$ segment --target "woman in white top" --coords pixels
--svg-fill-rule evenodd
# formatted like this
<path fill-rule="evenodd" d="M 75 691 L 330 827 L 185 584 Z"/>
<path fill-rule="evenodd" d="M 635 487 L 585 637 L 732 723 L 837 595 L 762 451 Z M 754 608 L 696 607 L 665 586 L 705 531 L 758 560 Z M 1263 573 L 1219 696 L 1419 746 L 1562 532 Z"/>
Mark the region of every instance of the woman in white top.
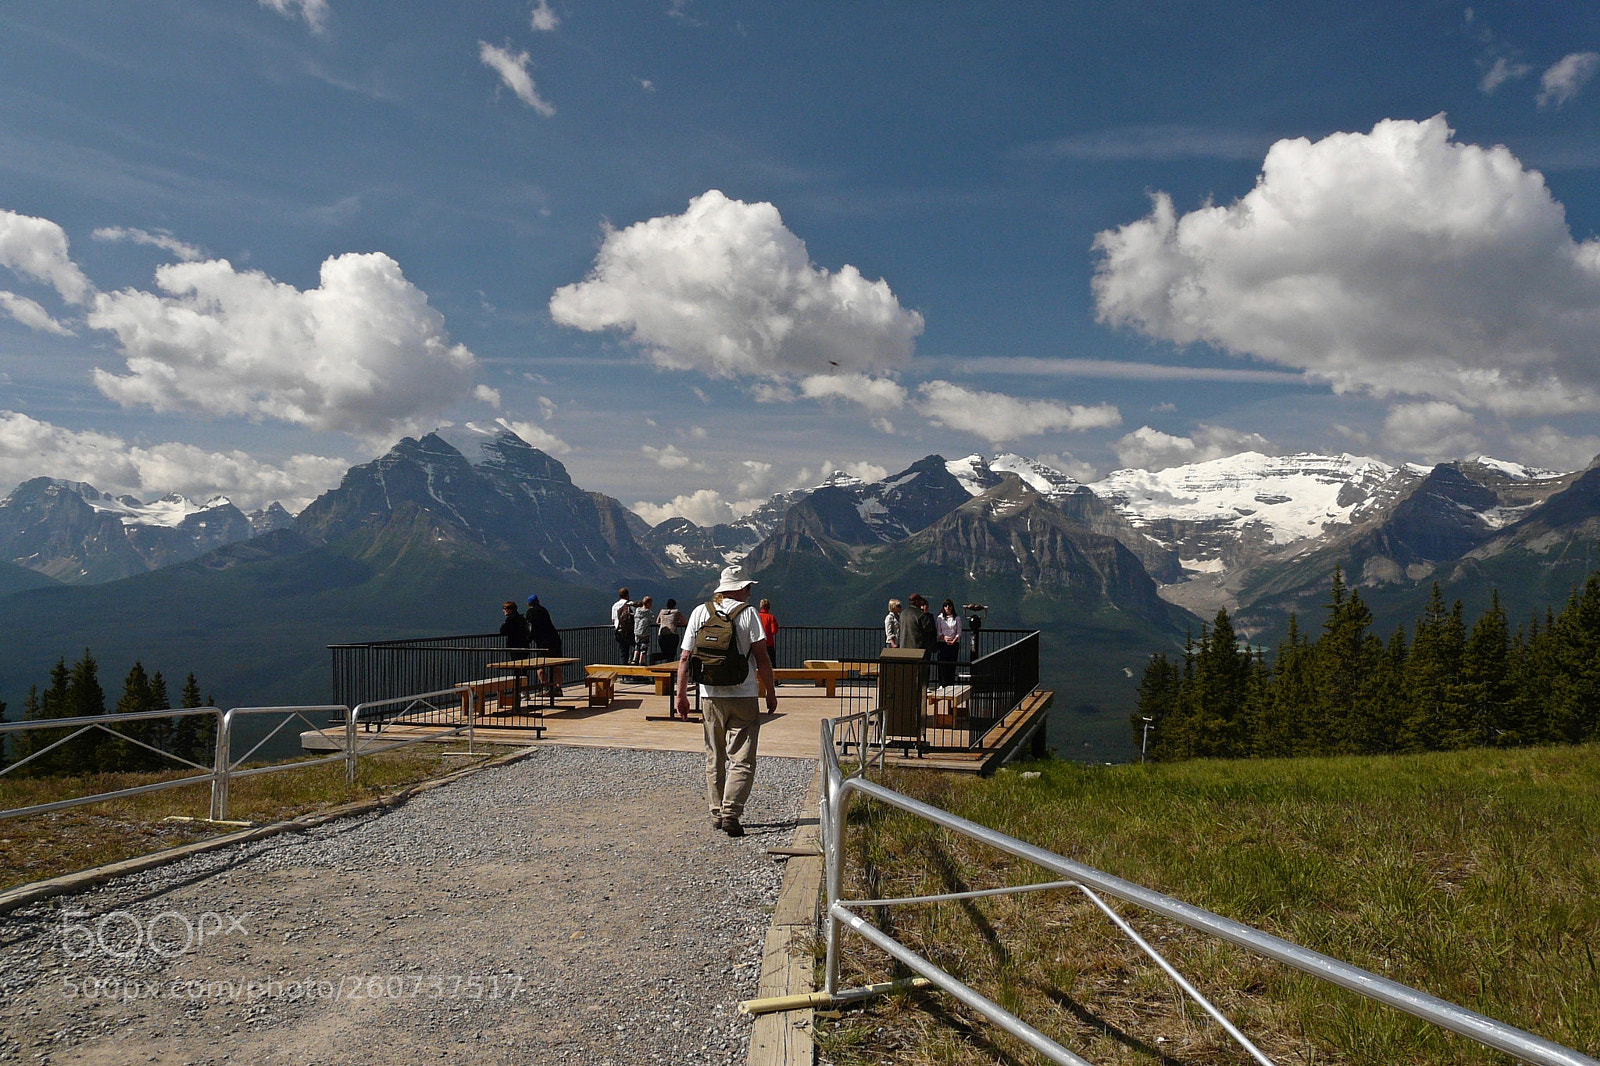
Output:
<path fill-rule="evenodd" d="M 899 599 L 889 599 L 887 607 L 888 612 L 884 619 L 885 647 L 900 648 L 901 631 L 900 616 L 902 605 Z"/>
<path fill-rule="evenodd" d="M 936 636 L 936 658 L 939 663 L 939 684 L 952 685 L 956 677 L 956 663 L 959 657 L 962 632 L 962 622 L 951 599 L 947 598 L 942 603 L 939 615 L 935 619 Z"/>

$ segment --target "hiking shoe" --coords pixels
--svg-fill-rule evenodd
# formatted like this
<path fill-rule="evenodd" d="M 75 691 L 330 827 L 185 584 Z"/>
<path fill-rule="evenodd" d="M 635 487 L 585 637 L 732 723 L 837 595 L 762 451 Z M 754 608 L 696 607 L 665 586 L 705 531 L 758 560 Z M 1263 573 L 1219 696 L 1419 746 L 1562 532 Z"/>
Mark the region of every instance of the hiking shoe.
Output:
<path fill-rule="evenodd" d="M 741 837 L 745 835 L 745 831 L 737 817 L 724 817 L 721 821 L 721 828 L 723 832 L 730 837 Z"/>
<path fill-rule="evenodd" d="M 710 818 L 713 829 L 722 830 L 725 824 L 723 817 L 720 813 L 711 813 Z"/>

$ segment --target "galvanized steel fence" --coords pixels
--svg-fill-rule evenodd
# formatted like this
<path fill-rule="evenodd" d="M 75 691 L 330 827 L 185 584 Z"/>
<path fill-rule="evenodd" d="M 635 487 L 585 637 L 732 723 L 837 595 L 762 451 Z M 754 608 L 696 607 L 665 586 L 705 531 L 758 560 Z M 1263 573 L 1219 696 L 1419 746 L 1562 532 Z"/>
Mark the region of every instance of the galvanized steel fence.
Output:
<path fill-rule="evenodd" d="M 454 686 L 430 692 L 365 703 L 352 708 L 340 705 L 260 707 L 174 709 L 88 717 L 0 722 L 0 739 L 40 730 L 52 738 L 45 746 L 0 769 L 0 778 L 19 770 L 87 735 L 102 733 L 140 747 L 177 765 L 198 771 L 175 778 L 1 810 L 0 819 L 47 813 L 73 807 L 193 785 L 210 784 L 209 818 L 215 821 L 227 820 L 231 781 L 236 779 L 303 769 L 335 762 L 345 763 L 347 784 L 357 781 L 359 757 L 418 743 L 429 743 L 466 735 L 469 752 L 473 750 L 475 724 L 483 709 L 477 693 Z M 123 726 L 158 719 L 178 719 L 195 716 L 211 718 L 216 730 L 208 766 L 127 734 Z M 299 725 L 323 735 L 338 749 L 333 754 L 249 767 L 249 760 L 284 729 Z M 235 757 L 233 748 L 237 722 L 263 717 L 270 727 L 252 747 Z M 391 734 L 361 732 L 359 726 L 373 722 L 421 723 L 436 727 L 425 734 L 410 734 L 398 740 Z"/>
<path fill-rule="evenodd" d="M 1296 944 L 1058 855 L 907 796 L 864 777 L 874 757 L 871 748 L 881 731 L 874 713 L 821 722 L 823 787 L 819 814 L 826 883 L 824 992 L 842 1002 L 860 997 L 838 987 L 843 931 L 854 932 L 1052 1061 L 1073 1066 L 1091 1066 L 1086 1061 L 856 914 L 857 908 L 930 904 L 1039 890 L 1077 890 L 1087 896 L 1260 1064 L 1271 1062 L 1101 898 L 1112 897 L 1269 958 L 1537 1066 L 1600 1066 L 1593 1058 L 1478 1013 Z M 958 893 L 888 899 L 849 900 L 844 896 L 845 835 L 849 802 L 855 794 L 894 807 L 940 827 L 1057 874 L 1061 879 L 1047 883 Z M 854 743 L 858 748 L 857 765 L 846 774 L 839 759 Z"/>

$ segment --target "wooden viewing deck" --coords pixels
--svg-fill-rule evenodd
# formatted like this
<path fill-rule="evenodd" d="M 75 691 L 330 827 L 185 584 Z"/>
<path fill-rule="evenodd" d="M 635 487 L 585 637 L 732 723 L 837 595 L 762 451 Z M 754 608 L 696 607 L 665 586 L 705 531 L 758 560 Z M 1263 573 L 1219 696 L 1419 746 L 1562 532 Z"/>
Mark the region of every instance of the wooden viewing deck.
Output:
<path fill-rule="evenodd" d="M 516 745 L 542 744 L 692 752 L 703 751 L 703 733 L 698 719 L 688 722 L 667 719 L 671 696 L 657 696 L 650 678 L 618 678 L 615 697 L 609 707 L 589 707 L 583 682 L 566 685 L 565 694 L 544 715 L 545 736 L 536 739 L 533 730 L 498 728 L 486 723 L 474 729 L 477 742 Z M 926 752 L 921 758 L 892 748 L 886 755 L 886 764 L 961 773 L 988 774 L 1012 756 L 1043 753 L 1046 717 L 1053 700 L 1051 691 L 1035 690 L 990 732 L 979 750 Z M 829 698 L 811 683 L 779 683 L 777 714 L 763 714 L 759 753 L 767 756 L 818 759 L 821 719 L 846 713 L 840 698 Z M 302 748 L 307 751 L 342 750 L 344 739 L 342 728 L 301 733 Z M 389 739 L 433 733 L 436 729 L 391 723 L 380 734 Z M 378 733 L 359 733 L 360 743 L 378 743 Z"/>

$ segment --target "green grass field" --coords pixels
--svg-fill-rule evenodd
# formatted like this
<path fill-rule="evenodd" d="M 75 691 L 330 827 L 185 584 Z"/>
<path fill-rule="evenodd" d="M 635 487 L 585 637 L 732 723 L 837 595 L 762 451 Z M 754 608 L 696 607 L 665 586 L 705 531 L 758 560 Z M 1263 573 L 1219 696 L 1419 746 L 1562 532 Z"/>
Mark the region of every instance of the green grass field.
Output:
<path fill-rule="evenodd" d="M 1247 761 L 1089 767 L 1054 760 L 985 781 L 903 772 L 890 785 L 985 825 L 1302 944 L 1595 1056 L 1600 1046 L 1600 746 L 1583 747 L 1464 752 L 1406 757 Z M 1204 1064 L 1248 1061 L 1241 1051 L 1079 895 L 1053 892 L 955 904 L 898 908 L 875 918 L 903 941 L 1094 1063 Z M 1123 904 L 1114 905 L 1278 1063 L 1445 1064 L 1513 1061 L 1408 1017 Z M 885 808 L 859 802 L 853 810 L 847 893 L 866 898 L 929 894 L 1051 879 L 1042 872 Z M 943 996 L 915 995 L 844 1013 L 819 1025 L 821 1055 L 831 1063 L 953 1064 L 1038 1061 L 1031 1052 Z M 845 985 L 885 979 L 893 973 L 886 957 L 847 936 Z"/>

